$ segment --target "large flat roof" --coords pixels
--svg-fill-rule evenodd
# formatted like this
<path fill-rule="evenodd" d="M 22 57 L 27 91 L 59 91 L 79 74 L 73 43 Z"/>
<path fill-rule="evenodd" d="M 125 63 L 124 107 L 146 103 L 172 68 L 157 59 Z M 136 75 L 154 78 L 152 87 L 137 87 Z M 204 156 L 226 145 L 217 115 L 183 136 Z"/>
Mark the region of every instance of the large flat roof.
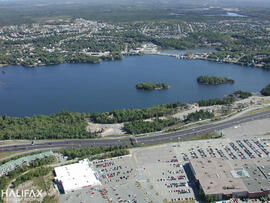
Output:
<path fill-rule="evenodd" d="M 249 177 L 241 177 L 242 181 L 243 181 L 247 188 L 249 193 L 259 193 L 264 191 L 268 191 L 270 190 L 270 186 L 269 181 L 270 176 L 267 176 L 267 173 L 269 173 L 270 165 L 270 159 L 250 159 L 252 160 L 231 161 L 235 166 L 236 164 L 238 168 L 239 166 L 249 173 Z"/>
<path fill-rule="evenodd" d="M 228 195 L 234 193 L 238 193 L 247 192 L 247 188 L 243 182 L 240 178 L 234 178 L 231 172 L 233 169 L 229 160 L 221 158 L 208 158 L 206 159 L 194 159 L 190 161 L 190 163 L 195 173 L 195 177 L 200 181 L 201 186 L 204 191 L 205 194 L 223 194 Z"/>
<path fill-rule="evenodd" d="M 251 193 L 260 193 L 264 191 L 270 191 L 270 158 L 253 159 L 241 160 L 229 160 L 222 158 L 206 158 L 204 159 L 194 159 L 190 161 L 191 167 L 193 168 L 195 177 L 199 180 L 202 188 L 206 194 L 224 194 L 224 195 L 242 192 Z"/>
<path fill-rule="evenodd" d="M 54 168 L 56 175 L 55 180 L 61 182 L 64 190 L 66 192 L 79 189 L 86 187 L 92 186 L 101 185 L 100 181 L 98 180 L 97 175 L 90 165 L 92 165 L 90 161 L 87 159 L 85 159 L 77 163 Z"/>

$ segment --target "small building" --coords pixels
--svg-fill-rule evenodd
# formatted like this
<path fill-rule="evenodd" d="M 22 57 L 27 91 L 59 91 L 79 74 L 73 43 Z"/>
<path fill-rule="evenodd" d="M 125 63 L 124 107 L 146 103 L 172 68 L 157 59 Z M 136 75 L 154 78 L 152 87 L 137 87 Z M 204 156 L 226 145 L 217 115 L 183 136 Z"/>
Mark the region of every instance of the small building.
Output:
<path fill-rule="evenodd" d="M 93 165 L 88 159 L 84 159 L 84 160 L 79 161 L 79 163 L 57 167 L 54 169 L 56 177 L 54 178 L 55 182 L 59 185 L 63 193 L 67 193 L 76 190 L 88 187 L 96 186 L 101 184 L 99 180 L 98 173 L 93 170 Z"/>

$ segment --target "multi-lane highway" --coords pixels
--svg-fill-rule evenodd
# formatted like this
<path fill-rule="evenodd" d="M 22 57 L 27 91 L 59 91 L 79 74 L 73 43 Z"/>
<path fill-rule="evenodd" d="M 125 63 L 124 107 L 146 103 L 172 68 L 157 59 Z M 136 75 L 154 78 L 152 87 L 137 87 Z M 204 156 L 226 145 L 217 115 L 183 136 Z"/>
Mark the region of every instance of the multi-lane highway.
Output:
<path fill-rule="evenodd" d="M 164 143 L 172 141 L 175 141 L 183 139 L 191 138 L 202 135 L 212 132 L 220 130 L 253 120 L 257 120 L 261 119 L 270 118 L 270 111 L 266 111 L 264 112 L 258 113 L 241 117 L 226 120 L 189 129 L 170 133 L 152 136 L 138 137 L 136 142 L 141 145 L 153 144 Z M 130 143 L 130 139 L 126 138 L 121 139 L 96 139 L 78 140 L 60 141 L 56 141 L 36 143 L 33 146 L 31 143 L 27 144 L 23 144 L 4 146 L 0 146 L 0 152 L 19 151 L 41 149 L 68 148 L 90 147 L 101 146 L 119 145 L 127 143 Z"/>

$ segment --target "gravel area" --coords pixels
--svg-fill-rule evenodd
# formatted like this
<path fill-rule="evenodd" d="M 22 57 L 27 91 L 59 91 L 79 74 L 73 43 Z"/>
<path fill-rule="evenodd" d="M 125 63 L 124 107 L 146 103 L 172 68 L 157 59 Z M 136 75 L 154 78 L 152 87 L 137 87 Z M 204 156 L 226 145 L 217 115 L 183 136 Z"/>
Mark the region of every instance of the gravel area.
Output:
<path fill-rule="evenodd" d="M 88 122 L 87 131 L 90 132 L 96 132 L 100 133 L 100 135 L 104 137 L 108 136 L 117 135 L 122 135 L 126 133 L 122 130 L 124 126 L 124 124 L 123 123 L 115 124 L 99 124 L 91 122 Z"/>

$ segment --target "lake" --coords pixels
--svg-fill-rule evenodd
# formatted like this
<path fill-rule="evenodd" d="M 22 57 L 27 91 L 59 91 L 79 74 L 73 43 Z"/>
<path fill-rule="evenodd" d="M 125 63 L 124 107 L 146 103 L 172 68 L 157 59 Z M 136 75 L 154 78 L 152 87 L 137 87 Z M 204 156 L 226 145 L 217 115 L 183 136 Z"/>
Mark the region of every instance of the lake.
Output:
<path fill-rule="evenodd" d="M 103 62 L 99 64 L 64 64 L 53 66 L 46 66 L 35 68 L 26 68 L 19 66 L 11 66 L 0 69 L 5 70 L 5 74 L 0 73 L 0 81 L 6 84 L 0 83 L 0 114 L 5 114 L 15 116 L 23 116 L 37 114 L 51 114 L 65 109 L 76 112 L 97 112 L 110 111 L 114 109 L 131 108 L 139 108 L 179 101 L 184 102 L 196 101 L 202 99 L 221 97 L 237 90 L 241 90 L 254 92 L 258 92 L 269 83 L 270 71 L 248 67 L 242 67 L 237 65 L 213 63 L 212 62 L 196 60 L 180 60 L 173 57 L 154 55 L 146 55 L 142 56 L 132 56 L 126 57 L 121 61 L 115 61 Z M 206 75 L 222 76 L 234 79 L 235 84 L 226 84 L 218 86 L 211 86 L 199 85 L 195 79 L 200 75 Z M 135 84 L 145 81 L 156 82 L 164 82 L 169 84 L 171 88 L 167 90 L 150 92 L 137 90 Z"/>
<path fill-rule="evenodd" d="M 243 18 L 247 17 L 247 16 L 232 12 L 227 12 L 223 14 L 208 14 L 204 16 L 217 16 L 232 17 L 239 17 Z"/>

